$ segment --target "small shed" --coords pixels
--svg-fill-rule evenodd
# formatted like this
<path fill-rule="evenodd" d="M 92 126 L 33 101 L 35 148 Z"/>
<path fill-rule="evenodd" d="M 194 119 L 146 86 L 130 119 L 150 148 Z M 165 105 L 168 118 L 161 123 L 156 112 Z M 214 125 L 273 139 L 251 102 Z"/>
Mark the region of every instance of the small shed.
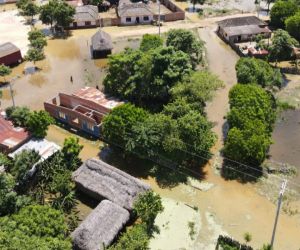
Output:
<path fill-rule="evenodd" d="M 97 31 L 92 37 L 91 42 L 92 57 L 95 59 L 101 58 L 105 58 L 109 55 L 111 54 L 113 47 L 112 40 L 109 34 L 101 30 Z"/>
<path fill-rule="evenodd" d="M 75 230 L 71 235 L 73 242 L 74 249 L 87 250 L 99 250 L 106 249 L 113 241 L 128 221 L 130 217 L 129 212 L 123 208 L 107 200 L 103 200 L 88 216 Z"/>
<path fill-rule="evenodd" d="M 7 66 L 19 63 L 22 61 L 22 57 L 21 52 L 19 48 L 13 44 L 9 42 L 0 45 L 0 64 L 3 64 Z"/>
<path fill-rule="evenodd" d="M 98 159 L 90 159 L 85 161 L 81 167 L 76 170 L 73 174 L 73 178 L 76 184 L 78 189 L 95 199 L 100 201 L 103 199 L 107 199 L 128 210 L 132 210 L 134 202 L 138 195 L 150 189 L 149 185 L 144 183 L 138 179 Z"/>

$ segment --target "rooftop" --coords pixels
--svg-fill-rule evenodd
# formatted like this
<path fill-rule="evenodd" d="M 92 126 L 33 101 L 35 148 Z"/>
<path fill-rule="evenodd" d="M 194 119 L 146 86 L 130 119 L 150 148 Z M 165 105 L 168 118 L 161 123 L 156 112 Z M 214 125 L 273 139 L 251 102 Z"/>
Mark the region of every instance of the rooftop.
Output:
<path fill-rule="evenodd" d="M 89 5 L 86 5 L 82 6 L 77 6 L 76 8 L 76 12 L 74 16 L 74 20 L 79 21 L 88 21 L 86 20 L 96 21 L 98 18 L 98 10 L 97 6 Z"/>
<path fill-rule="evenodd" d="M 261 26 L 266 26 L 266 23 L 261 20 L 255 16 L 245 16 L 247 17 L 243 17 L 231 18 L 220 21 L 218 23 L 219 26 L 224 28 L 225 27 L 229 27 L 246 26 L 250 25 Z"/>
<path fill-rule="evenodd" d="M 91 101 L 106 108 L 111 110 L 112 109 L 117 106 L 124 103 L 119 101 L 114 98 L 110 98 L 105 95 L 104 93 L 97 89 L 92 87 L 86 87 L 79 90 L 79 91 L 74 93 L 73 96 L 74 96 Z"/>
<path fill-rule="evenodd" d="M 118 15 L 121 17 L 141 16 L 152 16 L 153 14 L 147 4 L 141 2 L 137 3 L 133 3 L 127 0 L 123 1 L 120 1 L 118 8 Z"/>
<path fill-rule="evenodd" d="M 45 139 L 41 139 L 39 140 L 31 140 L 26 143 L 23 145 L 17 150 L 12 153 L 9 154 L 9 156 L 13 158 L 24 150 L 34 150 L 38 152 L 41 157 L 41 160 L 44 160 L 51 156 L 60 149 L 60 146 L 59 146 L 53 142 L 49 142 L 49 141 Z"/>
<path fill-rule="evenodd" d="M 249 25 L 245 26 L 228 26 L 223 28 L 225 32 L 226 32 L 228 36 L 241 35 L 257 34 L 264 33 L 271 33 L 271 31 L 266 27 L 261 27 L 257 25 Z"/>
<path fill-rule="evenodd" d="M 0 45 L 0 57 L 4 57 L 13 53 L 20 51 L 20 49 L 13 44 L 9 42 L 5 43 Z"/>
<path fill-rule="evenodd" d="M 14 127 L 13 123 L 10 121 L 6 120 L 3 116 L 4 115 L 0 115 L 0 145 L 5 148 L 5 149 L 10 150 L 25 142 L 29 137 L 30 136 L 28 132 L 23 128 L 18 127 Z"/>
<path fill-rule="evenodd" d="M 133 204 L 138 195 L 150 189 L 149 185 L 144 183 L 138 179 L 98 159 L 90 159 L 85 161 L 81 167 L 76 170 L 73 174 L 73 178 L 78 188 L 78 189 L 97 200 L 107 199 L 113 202 L 126 209 L 130 210 L 133 208 Z"/>
<path fill-rule="evenodd" d="M 75 248 L 75 249 L 94 250 L 101 250 L 106 247 L 109 246 L 128 221 L 130 216 L 128 211 L 113 203 L 107 200 L 103 200 L 88 216 L 75 230 L 71 235 Z"/>
<path fill-rule="evenodd" d="M 97 31 L 92 37 L 92 46 L 93 50 L 99 50 L 97 51 L 108 50 L 112 50 L 113 48 L 112 40 L 109 34 L 101 30 Z"/>

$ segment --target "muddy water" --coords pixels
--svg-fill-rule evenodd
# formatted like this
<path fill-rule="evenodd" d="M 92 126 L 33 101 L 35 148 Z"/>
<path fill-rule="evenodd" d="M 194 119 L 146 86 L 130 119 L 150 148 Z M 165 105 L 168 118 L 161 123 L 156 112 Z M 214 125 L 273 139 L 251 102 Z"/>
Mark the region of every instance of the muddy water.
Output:
<path fill-rule="evenodd" d="M 88 30 L 74 31 L 71 37 L 64 39 L 49 39 L 47 47 L 45 49 L 46 59 L 35 64 L 41 70 L 31 75 L 24 75 L 23 70 L 34 65 L 29 62 L 25 62 L 14 68 L 10 78 L 18 77 L 13 82 L 13 89 L 15 93 L 15 104 L 20 106 L 24 105 L 34 109 L 43 109 L 43 102 L 58 94 L 59 92 L 70 93 L 76 91 L 80 88 L 86 86 L 97 86 L 101 88 L 103 80 L 106 74 L 107 59 L 92 60 L 90 52 L 90 41 L 91 35 L 97 31 L 96 29 Z M 126 47 L 136 48 L 139 44 L 139 39 L 131 39 L 119 38 L 113 41 L 114 47 L 113 53 L 119 52 Z M 11 105 L 11 101 L 7 87 L 3 87 L 4 97 L 2 100 L 2 107 L 5 108 Z M 73 79 L 73 83 L 70 81 L 71 75 Z"/>
<path fill-rule="evenodd" d="M 217 134 L 221 144 L 223 137 L 223 132 L 225 128 L 225 122 L 224 117 L 227 113 L 229 109 L 228 104 L 228 94 L 231 87 L 236 83 L 236 79 L 235 64 L 239 58 L 234 51 L 221 40 L 215 33 L 216 26 L 208 27 L 199 30 L 199 35 L 202 40 L 206 43 L 207 57 L 209 66 L 209 70 L 218 76 L 224 82 L 225 86 L 223 89 L 218 90 L 212 102 L 209 103 L 207 107 L 207 113 L 209 120 L 214 123 L 214 130 Z"/>
<path fill-rule="evenodd" d="M 0 13 L 6 11 L 13 10 L 17 9 L 16 4 L 12 3 L 10 4 L 0 4 Z"/>

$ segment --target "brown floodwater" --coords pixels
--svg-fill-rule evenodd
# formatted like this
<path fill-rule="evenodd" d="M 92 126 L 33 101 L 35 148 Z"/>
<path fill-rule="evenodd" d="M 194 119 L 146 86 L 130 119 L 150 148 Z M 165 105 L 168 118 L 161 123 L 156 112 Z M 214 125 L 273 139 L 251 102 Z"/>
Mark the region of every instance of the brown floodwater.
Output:
<path fill-rule="evenodd" d="M 13 84 L 14 96 L 16 105 L 21 106 L 27 106 L 33 109 L 42 109 L 45 101 L 56 95 L 60 92 L 69 93 L 76 91 L 80 88 L 86 86 L 97 86 L 101 88 L 103 80 L 106 74 L 107 59 L 102 59 L 92 60 L 90 52 L 90 41 L 91 37 L 98 29 L 87 30 L 73 31 L 71 36 L 65 39 L 49 39 L 45 51 L 46 58 L 35 65 L 40 69 L 33 74 L 24 74 L 25 69 L 34 65 L 29 62 L 24 62 L 13 68 L 13 73 L 6 79 L 12 79 Z M 139 46 L 139 38 L 132 39 L 122 38 L 113 38 L 113 46 L 114 44 L 113 54 L 122 51 L 125 47 L 136 48 Z M 12 103 L 8 89 L 8 85 L 1 88 L 5 94 L 2 100 L 2 108 L 9 107 Z M 73 79 L 73 83 L 70 81 L 71 75 Z"/>
<path fill-rule="evenodd" d="M 13 10 L 17 9 L 16 5 L 15 3 L 11 3 L 9 4 L 0 4 L 0 12 L 9 11 L 9 10 Z"/>
<path fill-rule="evenodd" d="M 289 110 L 283 112 L 278 119 L 275 125 L 275 128 L 272 136 L 274 143 L 271 147 L 270 150 L 271 159 L 276 161 L 290 164 L 294 166 L 298 169 L 298 176 L 293 180 L 300 186 L 300 110 Z M 299 193 L 300 191 L 300 187 L 298 187 Z"/>

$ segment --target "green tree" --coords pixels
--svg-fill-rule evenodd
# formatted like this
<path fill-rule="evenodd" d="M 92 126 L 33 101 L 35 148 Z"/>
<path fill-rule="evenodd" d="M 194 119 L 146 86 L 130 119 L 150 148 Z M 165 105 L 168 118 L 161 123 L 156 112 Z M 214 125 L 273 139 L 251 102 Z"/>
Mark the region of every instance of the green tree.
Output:
<path fill-rule="evenodd" d="M 15 185 L 15 181 L 13 177 L 10 174 L 6 173 L 0 173 L 0 216 L 3 216 L 8 214 L 12 214 L 16 212 L 21 208 L 31 203 L 31 199 L 25 196 L 19 196 L 14 190 Z"/>
<path fill-rule="evenodd" d="M 286 25 L 286 29 L 292 37 L 296 38 L 300 43 L 300 11 L 298 11 L 295 15 L 290 17 L 286 19 L 285 23 Z"/>
<path fill-rule="evenodd" d="M 244 238 L 247 244 L 248 243 L 252 240 L 252 235 L 248 232 L 247 231 L 244 235 Z"/>
<path fill-rule="evenodd" d="M 28 118 L 26 124 L 26 126 L 31 133 L 36 137 L 38 138 L 42 138 L 46 136 L 49 125 L 50 125 L 54 123 L 54 119 L 50 116 L 48 112 L 42 110 L 40 111 L 33 111 Z"/>
<path fill-rule="evenodd" d="M 140 50 L 144 52 L 154 49 L 158 49 L 156 48 L 163 46 L 163 40 L 159 35 L 145 34 L 142 39 L 140 46 Z"/>
<path fill-rule="evenodd" d="M 21 12 L 22 15 L 31 17 L 31 24 L 33 24 L 33 17 L 39 13 L 39 9 L 37 5 L 32 1 L 29 0 L 29 1 L 21 5 L 20 7 L 22 11 Z"/>
<path fill-rule="evenodd" d="M 191 76 L 186 77 L 183 82 L 176 84 L 171 90 L 171 95 L 173 100 L 180 99 L 185 99 L 189 105 L 193 106 L 195 109 L 204 114 L 205 103 L 213 98 L 214 92 L 218 89 L 224 86 L 221 80 L 215 75 L 207 71 L 198 71 L 192 73 Z"/>
<path fill-rule="evenodd" d="M 22 9 L 23 6 L 27 4 L 30 0 L 20 0 L 16 2 L 16 4 L 17 8 Z"/>
<path fill-rule="evenodd" d="M 204 58 L 203 59 L 204 47 L 204 42 L 196 38 L 192 31 L 187 30 L 183 29 L 173 29 L 168 32 L 167 36 L 166 45 L 168 46 L 172 46 L 177 50 L 181 51 L 189 55 L 193 66 L 195 68 L 197 64 L 203 62 Z"/>
<path fill-rule="evenodd" d="M 74 171 L 81 163 L 81 159 L 80 161 L 79 155 L 83 147 L 83 145 L 80 145 L 79 142 L 79 138 L 75 137 L 69 137 L 64 140 L 62 151 L 62 152 L 67 165 L 69 166 L 69 170 Z"/>
<path fill-rule="evenodd" d="M 104 139 L 109 143 L 113 145 L 118 146 L 124 147 L 127 141 L 128 135 L 132 129 L 134 125 L 142 122 L 148 117 L 148 113 L 144 110 L 140 108 L 138 108 L 133 105 L 128 103 L 129 104 L 124 104 L 118 107 L 114 108 L 110 114 L 104 117 L 102 124 L 102 134 Z"/>
<path fill-rule="evenodd" d="M 4 82 L 6 82 L 6 78 L 5 77 L 11 74 L 12 70 L 7 66 L 3 65 L 5 64 L 0 64 L 0 76 L 4 78 Z"/>
<path fill-rule="evenodd" d="M 27 52 L 26 57 L 25 55 L 25 60 L 32 61 L 34 64 L 34 66 L 36 62 L 44 59 L 45 58 L 44 51 L 39 49 L 34 48 L 30 48 Z"/>
<path fill-rule="evenodd" d="M 50 24 L 52 28 L 53 23 L 54 24 L 59 27 L 63 27 L 61 28 L 67 27 L 72 23 L 74 14 L 75 14 L 75 8 L 71 6 L 64 1 L 58 0 L 51 0 L 46 4 L 42 6 L 41 5 L 40 14 L 40 20 L 45 24 Z"/>
<path fill-rule="evenodd" d="M 252 83 L 260 85 L 263 87 L 271 87 L 275 86 L 279 88 L 281 87 L 283 83 L 283 79 L 281 74 L 279 70 L 278 69 L 274 69 L 266 62 L 262 60 L 253 58 L 242 58 L 237 62 L 236 66 L 237 78 L 239 83 L 243 84 L 247 84 Z"/>
<path fill-rule="evenodd" d="M 225 156 L 231 159 L 241 163 L 256 167 L 260 165 L 265 159 L 269 148 L 272 142 L 267 132 L 267 128 L 263 122 L 259 120 L 247 120 L 242 129 L 235 127 L 231 128 L 228 133 L 226 138 L 224 147 L 223 152 Z"/>
<path fill-rule="evenodd" d="M 272 8 L 270 13 L 271 25 L 272 25 L 278 28 L 283 29 L 285 28 L 285 20 L 296 13 L 298 9 L 298 6 L 296 2 L 292 0 L 285 1 L 281 0 L 277 1 L 276 1 Z"/>
<path fill-rule="evenodd" d="M 148 228 L 153 226 L 156 217 L 158 213 L 161 213 L 164 209 L 162 205 L 161 198 L 158 194 L 156 194 L 151 190 L 139 195 L 137 200 L 134 203 L 134 210 L 139 218 L 146 224 Z"/>
<path fill-rule="evenodd" d="M 31 113 L 29 109 L 30 108 L 24 107 L 9 107 L 5 110 L 6 112 L 7 118 L 11 120 L 14 124 L 14 125 L 22 127 L 26 127 L 26 124 L 27 120 Z"/>
<path fill-rule="evenodd" d="M 277 62 L 278 61 L 288 60 L 291 58 L 292 52 L 293 47 L 298 45 L 298 42 L 287 33 L 289 32 L 280 29 L 275 31 L 273 36 L 272 39 L 272 44 L 270 47 L 270 59 Z"/>
<path fill-rule="evenodd" d="M 125 233 L 121 234 L 121 235 L 117 243 L 108 248 L 110 250 L 122 250 L 126 249 L 135 250 L 147 250 L 149 249 L 148 244 L 149 246 L 149 237 L 147 233 L 147 229 L 145 225 L 143 224 L 137 224 L 132 227 L 132 228 L 128 229 Z"/>
<path fill-rule="evenodd" d="M 242 129 L 246 126 L 249 121 L 254 120 L 259 120 L 263 122 L 268 132 L 271 133 L 273 129 L 273 125 L 275 121 L 276 117 L 275 109 L 276 105 L 273 96 L 268 92 L 263 89 L 259 86 L 255 85 L 245 85 L 237 84 L 231 89 L 229 93 L 229 97 L 230 111 L 227 117 L 228 122 L 231 128 L 236 127 Z"/>
<path fill-rule="evenodd" d="M 23 193 L 24 193 L 28 190 L 30 182 L 30 177 L 29 170 L 31 170 L 34 164 L 38 162 L 40 160 L 40 156 L 39 155 L 36 151 L 32 150 L 23 150 L 23 151 L 15 156 L 13 162 L 10 172 L 14 177 L 17 183 L 17 190 Z"/>
<path fill-rule="evenodd" d="M 45 37 L 45 36 L 42 31 L 35 29 L 33 30 L 31 30 L 28 34 L 28 38 L 31 47 L 36 49 L 41 50 L 47 45 L 47 41 Z"/>

